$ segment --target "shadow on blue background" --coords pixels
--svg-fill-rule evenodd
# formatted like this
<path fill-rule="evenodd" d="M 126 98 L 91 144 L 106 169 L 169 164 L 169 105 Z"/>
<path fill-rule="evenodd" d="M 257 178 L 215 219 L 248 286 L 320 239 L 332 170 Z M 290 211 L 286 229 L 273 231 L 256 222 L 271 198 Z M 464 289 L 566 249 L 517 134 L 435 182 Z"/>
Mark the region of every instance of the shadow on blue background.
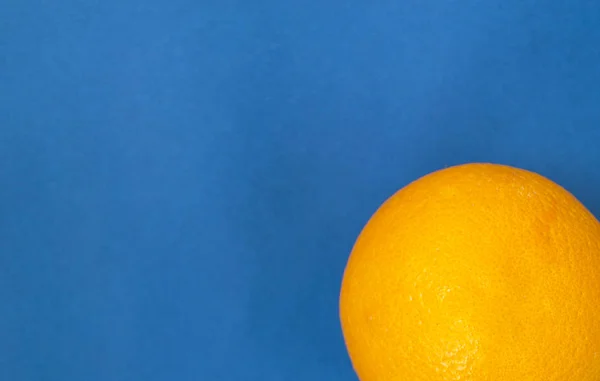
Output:
<path fill-rule="evenodd" d="M 423 174 L 445 166 L 470 161 L 496 161 L 538 171 L 567 187 L 597 215 L 600 211 L 600 107 L 600 6 L 590 1 L 486 1 L 346 1 L 293 3 L 278 1 L 59 1 L 8 0 L 0 2 L 0 380 L 356 380 L 344 348 L 337 315 L 338 288 L 349 250 L 368 216 L 394 191 Z"/>

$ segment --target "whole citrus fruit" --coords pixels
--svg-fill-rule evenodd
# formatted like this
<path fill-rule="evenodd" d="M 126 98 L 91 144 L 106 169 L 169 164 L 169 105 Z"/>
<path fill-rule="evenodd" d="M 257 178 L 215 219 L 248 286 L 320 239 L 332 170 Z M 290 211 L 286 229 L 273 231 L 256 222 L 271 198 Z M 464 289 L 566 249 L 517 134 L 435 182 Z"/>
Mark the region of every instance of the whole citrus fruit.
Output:
<path fill-rule="evenodd" d="M 340 298 L 340 316 L 346 345 L 356 373 L 362 381 L 430 381 L 447 380 L 476 381 L 600 381 L 600 225 L 591 213 L 570 193 L 545 177 L 525 170 L 494 164 L 467 164 L 444 169 L 422 177 L 394 194 L 372 216 L 357 239 L 345 269 Z"/>

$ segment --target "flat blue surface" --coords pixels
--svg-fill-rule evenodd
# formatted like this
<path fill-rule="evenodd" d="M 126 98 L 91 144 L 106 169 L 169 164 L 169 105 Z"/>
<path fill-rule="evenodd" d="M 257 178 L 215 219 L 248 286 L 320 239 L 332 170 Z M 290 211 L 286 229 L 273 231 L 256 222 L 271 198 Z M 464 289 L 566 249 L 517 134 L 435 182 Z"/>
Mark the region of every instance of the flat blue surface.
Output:
<path fill-rule="evenodd" d="M 339 284 L 348 253 L 367 218 L 394 191 L 425 173 L 448 165 L 472 161 L 495 161 L 535 170 L 566 186 L 598 216 L 600 201 L 600 4 L 593 1 L 315 1 L 151 0 L 59 1 L 0 0 L 0 381 L 217 380 L 356 380 L 342 340 L 337 314 Z"/>

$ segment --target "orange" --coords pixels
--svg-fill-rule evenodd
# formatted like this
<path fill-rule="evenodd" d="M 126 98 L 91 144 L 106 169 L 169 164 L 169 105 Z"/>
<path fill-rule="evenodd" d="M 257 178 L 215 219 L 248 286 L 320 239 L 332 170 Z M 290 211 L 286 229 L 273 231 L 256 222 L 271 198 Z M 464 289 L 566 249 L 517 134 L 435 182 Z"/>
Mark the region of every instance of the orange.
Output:
<path fill-rule="evenodd" d="M 600 381 L 600 224 L 590 212 L 569 192 L 543 176 L 524 170 L 502 165 L 474 163 L 447 168 L 427 175 L 404 187 L 383 203 L 366 224 L 353 247 L 343 277 L 340 299 L 340 318 L 346 346 L 354 368 L 360 381 Z"/>

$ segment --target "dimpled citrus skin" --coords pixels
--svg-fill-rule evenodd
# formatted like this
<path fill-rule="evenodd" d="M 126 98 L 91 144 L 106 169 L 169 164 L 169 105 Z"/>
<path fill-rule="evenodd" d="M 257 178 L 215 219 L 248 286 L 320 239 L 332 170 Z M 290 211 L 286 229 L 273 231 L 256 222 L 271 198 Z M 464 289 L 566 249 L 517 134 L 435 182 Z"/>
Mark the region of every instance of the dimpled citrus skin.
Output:
<path fill-rule="evenodd" d="M 340 317 L 346 345 L 355 370 L 361 381 L 600 381 L 600 224 L 578 200 L 563 188 L 538 174 L 504 165 L 474 163 L 451 167 L 429 174 L 403 188 L 386 201 L 370 219 L 357 239 L 345 270 L 340 297 Z"/>

